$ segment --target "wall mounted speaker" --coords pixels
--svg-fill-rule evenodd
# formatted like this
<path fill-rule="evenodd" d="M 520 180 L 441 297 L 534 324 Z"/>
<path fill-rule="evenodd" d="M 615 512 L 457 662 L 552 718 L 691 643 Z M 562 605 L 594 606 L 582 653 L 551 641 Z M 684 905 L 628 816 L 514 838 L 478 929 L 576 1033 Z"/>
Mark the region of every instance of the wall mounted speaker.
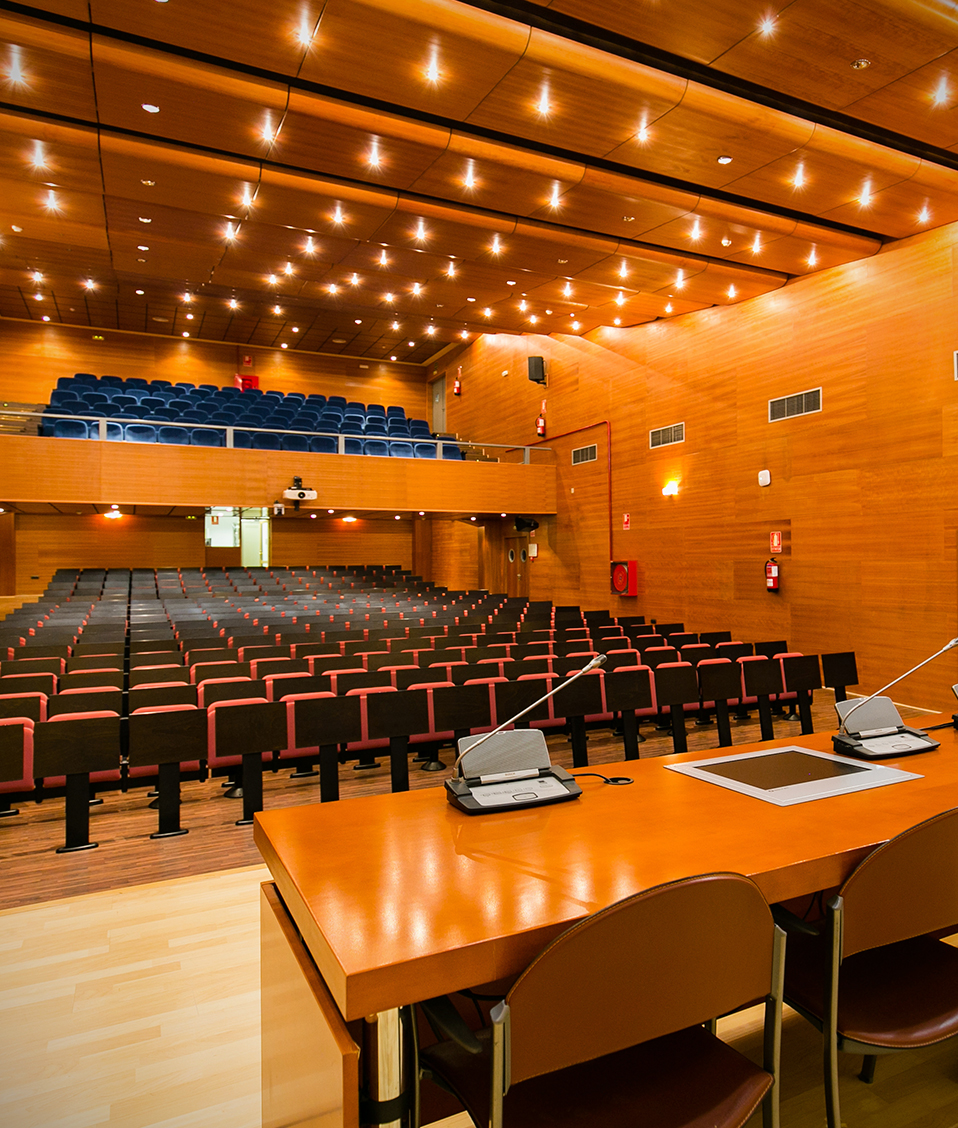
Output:
<path fill-rule="evenodd" d="M 544 359 L 540 356 L 529 356 L 527 360 L 529 380 L 541 384 L 546 383 L 546 376 L 544 366 Z"/>

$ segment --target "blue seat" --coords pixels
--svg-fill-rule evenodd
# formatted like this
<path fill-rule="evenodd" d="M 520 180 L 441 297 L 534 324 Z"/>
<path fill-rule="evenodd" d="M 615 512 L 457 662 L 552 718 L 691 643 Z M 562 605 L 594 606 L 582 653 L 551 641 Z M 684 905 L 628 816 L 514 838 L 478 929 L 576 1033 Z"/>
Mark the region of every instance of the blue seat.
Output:
<path fill-rule="evenodd" d="M 357 401 L 349 401 L 346 405 L 346 412 L 350 413 L 354 412 L 365 416 L 366 410 L 365 405 Z"/>
<path fill-rule="evenodd" d="M 75 377 L 69 376 L 71 377 L 59 377 L 56 384 L 56 390 L 76 390 L 76 384 Z"/>
<path fill-rule="evenodd" d="M 191 445 L 206 447 L 222 447 L 225 442 L 225 436 L 223 432 L 207 428 L 192 428 L 190 432 Z"/>
<path fill-rule="evenodd" d="M 286 403 L 303 403 L 306 399 L 305 393 L 297 392 L 288 392 L 285 397 Z"/>
<path fill-rule="evenodd" d="M 368 422 L 364 433 L 367 438 L 380 438 L 385 439 L 389 437 L 387 429 L 374 423 L 370 424 Z"/>
<path fill-rule="evenodd" d="M 387 419 L 396 416 L 405 419 L 405 410 L 403 407 L 396 405 L 391 405 L 386 407 L 386 413 Z"/>
<path fill-rule="evenodd" d="M 192 410 L 181 413 L 179 417 L 179 422 L 193 424 L 209 422 L 209 414 L 203 411 Z"/>
<path fill-rule="evenodd" d="M 212 412 L 206 421 L 211 424 L 222 425 L 226 426 L 234 424 L 236 418 L 231 412 Z"/>
<path fill-rule="evenodd" d="M 190 399 L 182 398 L 176 398 L 168 401 L 167 405 L 168 409 L 172 410 L 178 413 L 183 411 L 190 410 L 193 405 L 192 401 Z"/>
<path fill-rule="evenodd" d="M 291 451 L 306 452 L 310 450 L 310 444 L 306 436 L 299 434 L 287 434 L 282 436 L 280 448 L 285 451 Z"/>
<path fill-rule="evenodd" d="M 272 413 L 267 420 L 269 428 L 283 429 L 295 419 L 295 413 L 291 411 L 278 411 Z"/>
<path fill-rule="evenodd" d="M 140 399 L 140 406 L 147 411 L 160 410 L 165 409 L 167 402 L 165 398 L 152 395 Z"/>
<path fill-rule="evenodd" d="M 105 375 L 100 376 L 100 384 L 115 387 L 121 387 L 125 384 L 123 378 L 113 375 Z"/>
<path fill-rule="evenodd" d="M 148 389 L 149 385 L 148 381 L 144 378 L 140 377 L 127 377 L 126 384 L 127 389 L 133 388 L 144 389 Z"/>
<path fill-rule="evenodd" d="M 191 382 L 176 382 L 174 386 L 185 391 L 193 391 L 197 388 L 195 384 Z"/>
<path fill-rule="evenodd" d="M 338 453 L 338 441 L 333 436 L 323 435 L 314 435 L 309 442 L 309 447 L 310 451 L 320 453 Z"/>
<path fill-rule="evenodd" d="M 98 378 L 95 374 L 82 372 L 75 373 L 73 379 L 79 383 L 91 386 L 95 386 L 98 382 Z"/>
<path fill-rule="evenodd" d="M 93 391 L 83 393 L 82 402 L 88 406 L 93 407 L 99 405 L 104 405 L 110 402 L 110 397 L 105 393 Z"/>
<path fill-rule="evenodd" d="M 390 441 L 388 445 L 390 457 L 414 458 L 414 449 L 412 443 L 405 441 Z"/>
<path fill-rule="evenodd" d="M 135 399 L 137 403 L 150 396 L 151 393 L 149 388 L 130 385 L 130 380 L 124 390 L 124 394 Z"/>
<path fill-rule="evenodd" d="M 88 439 L 89 431 L 87 423 L 80 419 L 57 419 L 52 421 L 53 425 L 53 437 L 61 438 Z"/>
<path fill-rule="evenodd" d="M 443 460 L 463 460 L 463 456 L 459 447 L 453 443 L 443 443 Z"/>
<path fill-rule="evenodd" d="M 71 388 L 57 388 L 52 391 L 49 400 L 50 405 L 54 405 L 64 403 L 75 403 L 79 402 L 79 396 L 77 392 Z"/>
<path fill-rule="evenodd" d="M 106 436 L 107 441 L 115 442 L 124 441 L 125 436 L 123 424 L 109 420 L 106 424 L 107 431 Z M 99 428 L 97 424 L 92 424 L 90 432 L 90 438 L 99 439 Z"/>
<path fill-rule="evenodd" d="M 150 381 L 149 386 L 153 388 L 172 388 L 172 382 L 164 379 L 154 379 Z"/>
<path fill-rule="evenodd" d="M 174 427 L 160 427 L 157 431 L 157 442 L 169 445 L 190 445 L 191 441 L 190 436 L 190 429 L 185 427 Z"/>
<path fill-rule="evenodd" d="M 332 395 L 327 398 L 327 403 L 330 405 L 339 405 L 344 411 L 347 404 L 347 401 L 345 397 L 338 395 Z"/>
<path fill-rule="evenodd" d="M 436 459 L 436 444 L 431 442 L 420 442 L 418 441 L 413 443 L 415 457 L 419 458 Z"/>
<path fill-rule="evenodd" d="M 265 394 L 263 390 L 258 388 L 245 388 L 240 391 L 241 397 L 252 399 L 261 399 Z"/>
<path fill-rule="evenodd" d="M 167 408 L 154 410 L 148 413 L 148 417 L 150 421 L 168 422 L 173 421 L 178 417 L 179 413 Z"/>
<path fill-rule="evenodd" d="M 367 438 L 364 443 L 365 454 L 373 456 L 384 457 L 389 457 L 389 443 L 383 439 L 377 438 Z"/>
<path fill-rule="evenodd" d="M 325 395 L 316 393 L 311 393 L 306 396 L 306 403 L 319 406 L 321 408 L 325 406 L 327 402 Z"/>
<path fill-rule="evenodd" d="M 384 406 L 379 404 L 368 404 L 366 410 L 366 415 L 368 420 L 371 417 L 386 418 L 386 410 Z"/>
<path fill-rule="evenodd" d="M 157 440 L 156 428 L 152 425 L 140 423 L 127 423 L 125 427 L 124 439 L 129 442 L 146 443 L 155 443 Z"/>
<path fill-rule="evenodd" d="M 137 397 L 124 392 L 113 396 L 112 402 L 113 406 L 123 410 L 129 408 L 137 408 L 139 401 Z"/>
<path fill-rule="evenodd" d="M 392 424 L 387 428 L 388 437 L 391 439 L 395 439 L 408 440 L 410 437 L 409 431 L 407 427 Z"/>
<path fill-rule="evenodd" d="M 364 454 L 364 439 L 351 436 L 344 436 L 344 452 L 347 454 L 356 454 L 360 455 Z"/>
<path fill-rule="evenodd" d="M 208 394 L 217 393 L 220 389 L 218 386 L 210 384 L 201 384 L 197 386 L 197 391 L 202 391 Z"/>
<path fill-rule="evenodd" d="M 363 425 L 357 422 L 352 422 L 347 419 L 343 421 L 340 427 L 340 432 L 345 435 L 363 435 L 364 431 Z"/>
<path fill-rule="evenodd" d="M 122 412 L 117 412 L 111 417 L 120 421 L 124 421 L 143 422 L 143 413 L 135 412 L 124 413 Z"/>
<path fill-rule="evenodd" d="M 252 446 L 252 436 L 251 432 L 242 430 L 235 430 L 233 433 L 233 447 L 239 449 L 250 449 Z"/>
<path fill-rule="evenodd" d="M 424 434 L 430 437 L 432 433 L 428 421 L 421 419 L 410 419 L 408 423 L 410 434 Z"/>
<path fill-rule="evenodd" d="M 320 430 L 334 432 L 339 432 L 341 428 L 341 422 L 335 418 L 330 418 L 325 415 L 319 419 L 318 428 Z"/>
<path fill-rule="evenodd" d="M 244 413 L 236 417 L 235 416 L 233 421 L 236 426 L 251 428 L 260 427 L 264 425 L 264 420 L 259 415 L 247 413 Z"/>
<path fill-rule="evenodd" d="M 260 450 L 277 450 L 281 449 L 281 441 L 280 436 L 272 432 L 255 432 L 252 437 L 252 448 Z"/>

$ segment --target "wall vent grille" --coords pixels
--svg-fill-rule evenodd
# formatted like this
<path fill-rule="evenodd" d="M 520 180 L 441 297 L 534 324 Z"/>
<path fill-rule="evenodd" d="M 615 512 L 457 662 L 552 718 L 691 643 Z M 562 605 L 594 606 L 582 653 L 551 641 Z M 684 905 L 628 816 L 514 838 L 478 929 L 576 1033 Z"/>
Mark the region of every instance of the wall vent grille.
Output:
<path fill-rule="evenodd" d="M 769 413 L 769 422 L 776 421 L 806 414 L 821 412 L 822 408 L 821 398 L 822 388 L 807 391 L 771 400 L 768 405 Z"/>
<path fill-rule="evenodd" d="M 576 465 L 597 460 L 597 445 L 593 444 L 588 446 L 572 449 L 571 456 L 572 465 Z"/>
<path fill-rule="evenodd" d="M 684 422 L 668 426 L 650 431 L 649 442 L 650 448 L 656 448 L 662 446 L 685 442 Z"/>

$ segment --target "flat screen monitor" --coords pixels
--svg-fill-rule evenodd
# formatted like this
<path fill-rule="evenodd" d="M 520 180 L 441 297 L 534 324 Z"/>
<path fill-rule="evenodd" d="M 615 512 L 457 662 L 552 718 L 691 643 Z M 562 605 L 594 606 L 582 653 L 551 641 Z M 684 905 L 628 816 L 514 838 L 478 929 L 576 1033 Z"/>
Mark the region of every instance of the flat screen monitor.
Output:
<path fill-rule="evenodd" d="M 670 770 L 780 806 L 786 806 L 921 778 L 918 774 L 876 763 L 864 762 L 796 746 L 729 755 L 691 762 L 663 765 Z"/>

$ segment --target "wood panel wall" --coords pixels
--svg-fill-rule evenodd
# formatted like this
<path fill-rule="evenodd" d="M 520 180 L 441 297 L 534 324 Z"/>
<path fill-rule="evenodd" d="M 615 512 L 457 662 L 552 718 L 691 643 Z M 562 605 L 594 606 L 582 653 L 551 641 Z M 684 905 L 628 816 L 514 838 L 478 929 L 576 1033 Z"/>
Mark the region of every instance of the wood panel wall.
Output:
<path fill-rule="evenodd" d="M 18 594 L 41 593 L 58 568 L 126 568 L 203 567 L 205 560 L 204 523 L 202 519 L 127 515 L 118 520 L 107 519 L 101 515 L 46 515 L 16 514 L 16 581 Z"/>
<path fill-rule="evenodd" d="M 343 395 L 349 400 L 403 405 L 409 417 L 427 418 L 426 370 L 419 366 L 318 354 L 163 337 L 3 320 L 0 324 L 0 343 L 5 357 L 0 373 L 0 402 L 45 403 L 58 378 L 80 371 L 120 376 L 214 384 L 220 386 L 232 385 L 244 355 L 250 355 L 262 389 Z"/>
<path fill-rule="evenodd" d="M 853 649 L 858 657 L 863 689 L 872 690 L 915 664 L 958 633 L 958 388 L 951 354 L 958 345 L 957 225 L 894 244 L 869 260 L 816 274 L 756 300 L 629 329 L 598 330 L 588 338 L 486 336 L 455 361 L 462 366 L 462 396 L 447 398 L 447 426 L 465 436 L 503 442 L 531 442 L 542 398 L 550 437 L 593 423 L 594 431 L 546 442 L 557 451 L 558 515 L 542 522 L 540 560 L 532 568 L 531 596 L 684 621 L 689 629 L 731 629 L 735 637 L 782 640 L 805 652 Z M 634 601 L 609 596 L 603 434 L 606 419 L 612 429 L 612 557 L 639 561 L 640 597 Z M 951 652 L 895 689 L 898 701 L 952 709 L 958 658 Z M 768 399 L 822 387 L 823 412 L 769 424 Z M 772 596 L 765 591 L 764 567 L 773 530 L 784 534 L 781 592 Z M 685 422 L 686 442 L 650 450 L 650 429 Z M 572 469 L 569 448 L 598 436 L 598 462 Z M 545 356 L 549 381 L 544 389 L 527 380 L 526 356 Z M 678 497 L 662 497 L 662 486 L 673 477 L 681 483 Z M 768 489 L 756 482 L 762 468 L 772 473 Z"/>
<path fill-rule="evenodd" d="M 432 520 L 431 526 L 432 567 L 427 579 L 451 589 L 462 590 L 475 589 L 480 585 L 479 562 L 481 551 L 482 526 L 469 521 L 451 520 Z"/>
<path fill-rule="evenodd" d="M 398 522 L 393 520 L 362 518 L 349 525 L 336 517 L 318 517 L 314 519 L 284 517 L 271 519 L 271 563 L 281 566 L 312 564 L 396 564 L 407 570 L 413 570 L 413 522 L 407 518 Z"/>

